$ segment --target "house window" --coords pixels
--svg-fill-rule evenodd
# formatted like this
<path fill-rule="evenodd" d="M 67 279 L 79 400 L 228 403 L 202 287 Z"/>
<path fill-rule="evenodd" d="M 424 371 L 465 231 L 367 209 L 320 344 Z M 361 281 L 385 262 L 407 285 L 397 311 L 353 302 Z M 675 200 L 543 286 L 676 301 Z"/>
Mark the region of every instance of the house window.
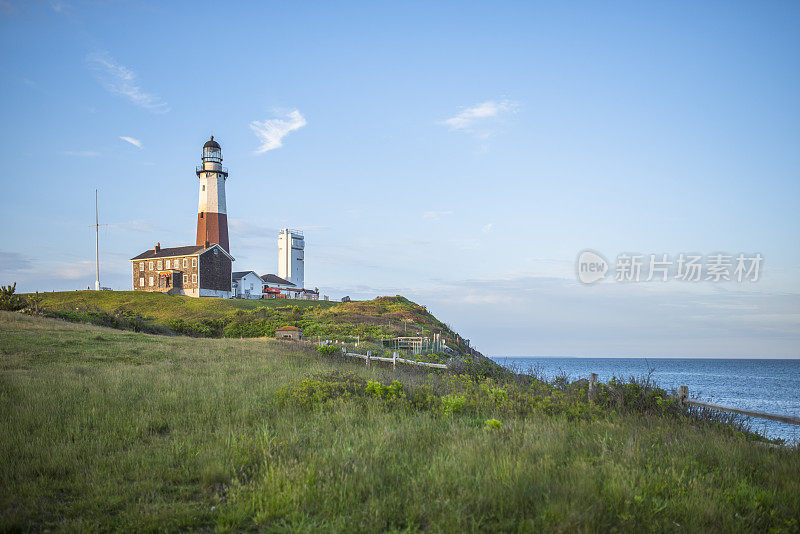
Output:
<path fill-rule="evenodd" d="M 140 287 L 144 287 L 145 285 L 145 279 L 144 277 L 140 277 L 139 280 Z"/>
<path fill-rule="evenodd" d="M 152 270 L 153 270 L 154 266 L 153 268 L 153 261 L 149 261 L 149 269 Z"/>
<path fill-rule="evenodd" d="M 168 258 L 165 263 L 165 267 L 168 271 L 171 267 L 171 262 Z"/>
<path fill-rule="evenodd" d="M 149 279 L 149 285 L 152 287 L 154 284 L 154 280 L 153 276 L 150 276 Z"/>
<path fill-rule="evenodd" d="M 142 269 L 142 272 L 145 268 L 145 262 L 140 262 L 139 267 L 141 271 Z"/>
<path fill-rule="evenodd" d="M 185 267 L 186 269 L 188 265 L 188 261 L 187 258 L 184 258 L 182 261 L 184 269 Z"/>
<path fill-rule="evenodd" d="M 188 283 L 188 276 L 189 275 L 185 274 L 183 276 L 183 283 L 186 284 Z"/>
<path fill-rule="evenodd" d="M 194 257 L 192 259 L 192 267 L 196 267 L 197 265 L 197 259 L 198 258 Z"/>
<path fill-rule="evenodd" d="M 192 274 L 192 283 L 195 284 L 197 283 L 197 274 Z"/>
<path fill-rule="evenodd" d="M 163 261 L 159 260 L 157 262 L 157 268 L 158 270 L 162 270 L 162 262 Z"/>

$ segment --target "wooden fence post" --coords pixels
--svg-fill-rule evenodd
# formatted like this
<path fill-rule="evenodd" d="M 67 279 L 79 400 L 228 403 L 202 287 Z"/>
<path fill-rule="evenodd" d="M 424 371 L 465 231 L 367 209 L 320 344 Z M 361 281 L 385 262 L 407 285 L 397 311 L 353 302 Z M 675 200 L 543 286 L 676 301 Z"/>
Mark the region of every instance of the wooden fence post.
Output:
<path fill-rule="evenodd" d="M 393 366 L 393 370 L 397 369 L 396 368 L 397 358 L 398 353 L 395 350 L 393 353 L 393 362 L 392 360 Z"/>
<path fill-rule="evenodd" d="M 591 373 L 590 376 L 588 388 L 588 400 L 590 403 L 594 403 L 596 399 L 597 392 L 596 391 L 596 384 L 598 376 L 597 373 Z"/>
<path fill-rule="evenodd" d="M 371 360 L 370 362 L 371 356 L 371 351 L 367 351 L 366 356 L 366 366 L 368 366 L 368 368 L 371 364 Z"/>
<path fill-rule="evenodd" d="M 688 398 L 688 386 L 679 386 L 678 393 L 678 400 L 681 405 L 683 405 Z"/>

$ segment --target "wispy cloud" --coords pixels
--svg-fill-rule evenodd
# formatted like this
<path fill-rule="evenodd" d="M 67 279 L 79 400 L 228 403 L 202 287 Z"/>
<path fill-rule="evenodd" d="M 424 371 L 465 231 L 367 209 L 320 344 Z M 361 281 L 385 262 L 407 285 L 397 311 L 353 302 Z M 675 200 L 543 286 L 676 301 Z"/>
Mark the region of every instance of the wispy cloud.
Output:
<path fill-rule="evenodd" d="M 86 61 L 95 74 L 102 85 L 110 92 L 123 96 L 136 105 L 155 113 L 165 113 L 171 110 L 169 106 L 161 97 L 146 92 L 141 88 L 136 73 L 128 68 L 120 64 L 106 52 L 98 52 L 87 55 Z"/>
<path fill-rule="evenodd" d="M 427 211 L 422 214 L 422 219 L 430 219 L 437 220 L 444 216 L 452 215 L 454 213 L 450 210 L 444 211 L 437 211 L 433 210 L 431 211 Z"/>
<path fill-rule="evenodd" d="M 100 156 L 100 152 L 91 150 L 85 150 L 83 151 L 61 151 L 60 154 L 68 156 L 83 157 L 95 157 Z"/>
<path fill-rule="evenodd" d="M 499 124 L 500 119 L 516 111 L 518 106 L 515 103 L 508 100 L 499 101 L 489 100 L 464 109 L 454 116 L 439 123 L 448 126 L 451 130 L 469 133 L 481 138 L 485 138 L 491 136 L 496 130 Z"/>
<path fill-rule="evenodd" d="M 483 226 L 482 230 L 481 230 L 483 234 L 487 234 L 492 231 L 493 223 L 489 223 L 484 226 Z"/>
<path fill-rule="evenodd" d="M 291 132 L 299 129 L 307 124 L 306 120 L 296 109 L 285 115 L 285 118 L 275 118 L 262 121 L 251 121 L 250 127 L 259 139 L 261 144 L 255 151 L 256 154 L 261 154 L 282 146 L 282 139 Z"/>
<path fill-rule="evenodd" d="M 31 268 L 32 263 L 31 259 L 16 252 L 0 251 L 0 271 L 5 273 L 13 271 L 18 271 Z"/>
<path fill-rule="evenodd" d="M 126 136 L 120 136 L 119 138 L 124 141 L 138 148 L 142 148 L 142 142 L 138 139 Z"/>

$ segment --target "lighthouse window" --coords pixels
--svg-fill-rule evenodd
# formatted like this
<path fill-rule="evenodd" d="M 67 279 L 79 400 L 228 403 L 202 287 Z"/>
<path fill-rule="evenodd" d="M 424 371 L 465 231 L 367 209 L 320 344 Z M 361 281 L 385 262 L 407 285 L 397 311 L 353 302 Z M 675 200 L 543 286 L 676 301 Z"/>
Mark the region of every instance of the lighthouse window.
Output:
<path fill-rule="evenodd" d="M 202 186 L 202 191 L 205 191 L 205 185 Z"/>

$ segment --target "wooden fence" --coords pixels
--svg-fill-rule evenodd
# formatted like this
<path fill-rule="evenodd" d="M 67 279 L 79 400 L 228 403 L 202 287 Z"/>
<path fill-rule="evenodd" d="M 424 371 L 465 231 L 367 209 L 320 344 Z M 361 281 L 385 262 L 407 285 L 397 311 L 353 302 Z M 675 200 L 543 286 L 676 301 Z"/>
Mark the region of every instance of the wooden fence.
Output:
<path fill-rule="evenodd" d="M 371 366 L 372 361 L 388 362 L 392 364 L 394 370 L 399 362 L 411 365 L 421 366 L 439 369 L 446 369 L 449 367 L 445 364 L 441 364 L 415 361 L 399 357 L 398 352 L 394 351 L 392 357 L 384 357 L 372 356 L 372 351 L 367 351 L 367 354 L 348 353 L 343 347 L 342 351 L 344 355 L 364 359 L 367 366 Z"/>
<path fill-rule="evenodd" d="M 688 386 L 680 386 L 678 390 L 677 400 L 682 404 L 686 404 L 714 410 L 723 411 L 753 417 L 771 420 L 796 425 L 800 425 L 800 417 L 784 415 L 772 414 L 717 405 L 690 399 Z M 589 402 L 595 402 L 597 390 L 596 386 L 598 374 L 592 373 L 589 380 L 588 396 Z"/>
<path fill-rule="evenodd" d="M 722 406 L 698 401 L 689 398 L 689 393 L 688 386 L 680 386 L 677 397 L 678 401 L 682 403 L 709 409 L 723 411 L 753 417 L 771 420 L 796 425 L 800 425 L 800 417 L 767 413 Z"/>

